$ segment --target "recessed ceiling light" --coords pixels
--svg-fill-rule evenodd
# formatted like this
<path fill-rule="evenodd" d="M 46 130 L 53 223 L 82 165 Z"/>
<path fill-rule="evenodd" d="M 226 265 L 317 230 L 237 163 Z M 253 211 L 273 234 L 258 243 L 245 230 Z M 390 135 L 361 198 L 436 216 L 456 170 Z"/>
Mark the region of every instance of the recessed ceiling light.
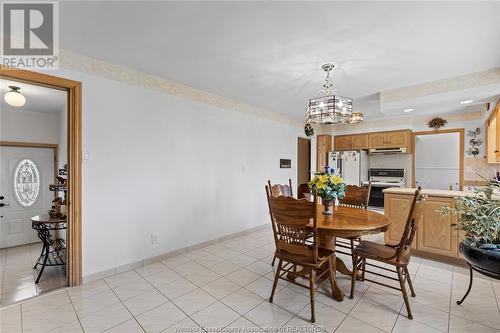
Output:
<path fill-rule="evenodd" d="M 464 104 L 469 104 L 475 101 L 471 99 L 468 100 L 464 100 L 459 103 Z"/>
<path fill-rule="evenodd" d="M 408 109 L 404 109 L 403 112 L 407 112 L 406 113 L 415 111 L 415 109 L 413 108 L 406 108 Z"/>

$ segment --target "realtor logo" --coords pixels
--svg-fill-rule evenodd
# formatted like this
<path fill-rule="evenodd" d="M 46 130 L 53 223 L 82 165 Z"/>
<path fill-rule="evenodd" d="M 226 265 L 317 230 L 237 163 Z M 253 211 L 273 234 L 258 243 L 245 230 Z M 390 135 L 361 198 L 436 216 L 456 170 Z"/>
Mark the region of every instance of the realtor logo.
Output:
<path fill-rule="evenodd" d="M 1 3 L 2 15 L 2 64 L 6 66 L 29 69 L 58 69 L 58 6 L 57 2 L 13 2 L 7 1 Z"/>

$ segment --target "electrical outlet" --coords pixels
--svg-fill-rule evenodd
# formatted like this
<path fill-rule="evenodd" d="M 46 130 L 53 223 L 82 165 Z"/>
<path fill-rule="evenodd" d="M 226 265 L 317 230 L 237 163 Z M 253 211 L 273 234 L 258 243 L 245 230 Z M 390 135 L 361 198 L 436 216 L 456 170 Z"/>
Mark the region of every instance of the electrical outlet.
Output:
<path fill-rule="evenodd" d="M 154 245 L 159 245 L 159 234 L 157 233 L 152 233 L 151 236 L 151 244 Z"/>

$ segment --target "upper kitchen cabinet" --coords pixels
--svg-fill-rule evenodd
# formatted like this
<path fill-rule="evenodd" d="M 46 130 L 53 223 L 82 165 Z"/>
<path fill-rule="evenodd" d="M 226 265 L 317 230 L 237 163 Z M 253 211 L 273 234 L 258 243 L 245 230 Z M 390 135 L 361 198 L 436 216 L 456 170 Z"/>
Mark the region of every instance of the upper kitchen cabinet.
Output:
<path fill-rule="evenodd" d="M 400 130 L 396 131 L 378 132 L 369 133 L 334 136 L 334 150 L 340 151 L 343 150 L 353 150 L 377 148 L 393 148 L 402 147 L 407 148 L 407 152 L 411 152 L 411 130 Z"/>
<path fill-rule="evenodd" d="M 411 137 L 411 131 L 409 130 L 405 130 L 401 131 L 395 131 L 387 132 L 387 146 L 388 148 L 397 147 L 404 147 L 408 148 L 410 147 Z"/>
<path fill-rule="evenodd" d="M 387 148 L 387 132 L 378 132 L 374 133 L 370 133 L 369 136 L 369 148 Z"/>
<path fill-rule="evenodd" d="M 352 149 L 354 150 L 363 149 L 369 149 L 368 134 L 357 134 L 351 136 L 352 145 Z"/>
<path fill-rule="evenodd" d="M 323 171 L 324 167 L 328 165 L 328 151 L 332 150 L 332 136 L 330 135 L 318 135 L 317 138 L 317 164 L 316 171 L 318 172 Z"/>
<path fill-rule="evenodd" d="M 487 131 L 487 148 L 487 163 L 500 163 L 500 101 L 496 106 L 492 114 L 489 118 L 486 125 Z"/>

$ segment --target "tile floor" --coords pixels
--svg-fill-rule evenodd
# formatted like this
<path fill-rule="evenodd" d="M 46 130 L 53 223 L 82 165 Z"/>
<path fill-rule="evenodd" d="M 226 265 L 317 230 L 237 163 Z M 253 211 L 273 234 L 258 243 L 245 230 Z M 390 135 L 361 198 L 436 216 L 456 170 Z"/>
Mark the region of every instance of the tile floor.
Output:
<path fill-rule="evenodd" d="M 4 306 L 10 304 L 36 296 L 48 291 L 66 286 L 65 266 L 55 267 L 46 267 L 39 283 L 35 285 L 35 280 L 39 271 L 39 267 L 36 271 L 32 269 L 40 254 L 42 246 L 41 242 L 8 248 L 0 250 L 0 306 Z"/>
<path fill-rule="evenodd" d="M 500 332 L 500 316 L 498 304 L 500 300 L 500 282 L 477 276 L 472 293 L 461 307 L 454 302 L 465 293 L 468 281 L 468 270 L 414 257 L 410 267 L 417 295 L 411 302 L 415 320 L 407 320 L 402 298 L 397 291 L 375 285 L 358 283 L 355 298 L 336 303 L 325 290 L 317 296 L 315 326 L 308 322 L 310 312 L 307 290 L 281 281 L 273 305 L 267 301 L 272 284 L 273 269 L 270 265 L 274 248 L 270 229 L 251 233 L 140 268 L 74 288 L 69 288 L 0 310 L 0 332 L 116 332 L 123 333 L 146 332 L 202 332 L 201 326 L 207 332 L 220 331 L 224 327 L 226 332 L 255 331 L 333 332 Z M 350 281 L 339 275 L 339 283 L 344 292 L 349 290 Z"/>

